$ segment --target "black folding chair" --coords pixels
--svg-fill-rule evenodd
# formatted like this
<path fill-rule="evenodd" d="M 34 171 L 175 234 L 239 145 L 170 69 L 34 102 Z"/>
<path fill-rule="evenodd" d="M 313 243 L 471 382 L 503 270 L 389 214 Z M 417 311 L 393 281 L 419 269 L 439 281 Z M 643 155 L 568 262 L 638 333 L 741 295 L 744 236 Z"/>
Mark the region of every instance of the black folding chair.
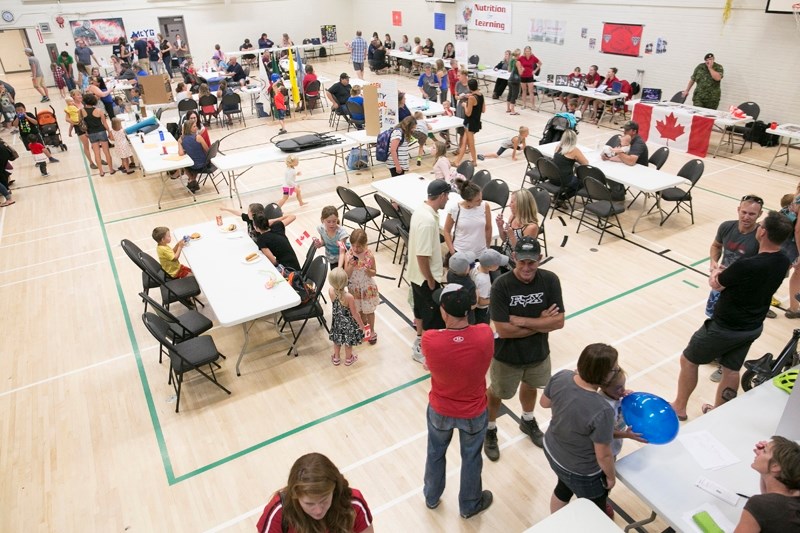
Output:
<path fill-rule="evenodd" d="M 612 192 L 608 185 L 603 183 L 594 177 L 587 177 L 583 183 L 591 202 L 584 205 L 578 227 L 576 233 L 578 233 L 585 220 L 587 213 L 596 217 L 596 226 L 600 231 L 599 245 L 609 226 L 615 226 L 619 228 L 621 233 L 621 238 L 624 239 L 624 231 L 617 215 L 625 211 L 625 207 L 612 199 Z M 615 224 L 609 221 L 613 217 Z"/>
<path fill-rule="evenodd" d="M 389 200 L 375 192 L 374 197 L 376 202 L 380 208 L 382 213 L 382 219 L 380 225 L 380 233 L 376 245 L 376 253 L 379 249 L 381 244 L 391 250 L 393 248 L 386 244 L 387 240 L 395 244 L 392 264 L 396 261 L 400 238 L 399 229 L 403 224 L 400 213 Z"/>
<path fill-rule="evenodd" d="M 686 163 L 679 171 L 677 175 L 689 180 L 691 184 L 688 190 L 684 190 L 678 187 L 669 188 L 659 192 L 656 204 L 648 212 L 657 207 L 660 209 L 660 202 L 674 202 L 675 206 L 660 222 L 661 227 L 674 212 L 682 210 L 689 213 L 691 217 L 691 223 L 694 224 L 692 198 L 691 194 L 692 190 L 702 176 L 704 171 L 704 162 L 699 159 L 695 159 Z"/>
<path fill-rule="evenodd" d="M 198 184 L 201 188 L 209 178 L 211 180 L 216 192 L 219 193 L 218 184 L 223 183 L 228 184 L 228 180 L 224 173 L 218 170 L 212 163 L 212 159 L 218 155 L 219 151 L 220 140 L 217 140 L 210 146 L 206 156 L 205 166 L 198 172 L 197 177 Z"/>
<path fill-rule="evenodd" d="M 548 256 L 545 230 L 545 226 L 547 218 L 547 214 L 550 209 L 551 203 L 550 195 L 547 190 L 537 185 L 528 189 L 532 194 L 536 203 L 538 213 L 541 221 L 539 227 L 539 231 L 537 237 L 542 244 L 544 252 L 544 257 Z"/>
<path fill-rule="evenodd" d="M 213 325 L 212 321 L 197 311 L 195 310 L 190 310 L 177 317 L 147 294 L 142 291 L 139 295 L 145 303 L 151 305 L 158 315 L 168 323 L 171 329 L 173 342 L 181 342 L 200 335 L 211 329 Z M 163 345 L 159 355 L 159 363 L 162 363 L 162 356 L 164 352 Z"/>
<path fill-rule="evenodd" d="M 532 146 L 526 146 L 523 152 L 525 156 L 527 164 L 526 168 L 520 188 L 524 188 L 526 180 L 533 185 L 537 185 L 541 178 L 541 176 L 538 170 L 537 165 L 538 160 L 543 157 L 543 154 L 536 148 Z"/>
<path fill-rule="evenodd" d="M 380 228 L 377 224 L 376 219 L 381 216 L 381 211 L 375 208 L 366 205 L 361 197 L 352 190 L 343 186 L 338 186 L 336 189 L 338 195 L 343 202 L 342 211 L 342 220 L 353 222 L 366 231 L 367 225 L 371 223 L 376 230 L 380 233 Z"/>
<path fill-rule="evenodd" d="M 507 204 L 509 196 L 509 187 L 503 180 L 497 179 L 493 179 L 483 187 L 482 194 L 483 201 L 491 202 L 499 206 L 497 209 L 504 210 Z"/>
<path fill-rule="evenodd" d="M 241 99 L 239 94 L 234 93 L 232 94 L 227 94 L 222 96 L 222 111 L 225 121 L 227 127 L 231 127 L 233 118 L 238 116 L 240 122 L 246 127 L 246 123 L 241 104 Z"/>
<path fill-rule="evenodd" d="M 159 284 L 161 292 L 163 306 L 168 310 L 171 303 L 180 302 L 189 309 L 195 309 L 197 304 L 204 307 L 204 304 L 197 299 L 201 292 L 195 276 L 189 276 L 178 279 L 170 279 L 162 268 L 160 263 L 147 253 L 141 252 L 139 256 L 141 260 L 145 270 L 152 280 Z"/>
<path fill-rule="evenodd" d="M 468 181 L 470 181 L 476 185 L 482 190 L 492 179 L 491 174 L 488 170 L 483 169 L 475 173 Z"/>
<path fill-rule="evenodd" d="M 327 258 L 319 256 L 312 261 L 305 279 L 312 281 L 315 286 L 315 291 L 313 296 L 310 300 L 295 307 L 281 311 L 281 332 L 288 324 L 293 336 L 293 341 L 287 353 L 288 357 L 293 351 L 296 358 L 298 355 L 296 345 L 308 321 L 315 318 L 322 324 L 327 332 L 329 332 L 323 309 L 319 302 L 328 272 Z M 300 328 L 296 333 L 292 326 L 292 322 L 297 322 L 302 321 Z"/>
<path fill-rule="evenodd" d="M 144 265 L 140 258 L 140 254 L 145 253 L 134 243 L 127 239 L 123 239 L 120 243 L 123 250 L 132 262 L 141 270 L 142 284 L 142 289 L 145 294 L 149 294 L 149 290 L 152 289 L 159 288 L 160 284 L 149 275 L 145 269 Z M 147 312 L 147 300 L 145 300 L 145 304 L 144 311 Z"/>

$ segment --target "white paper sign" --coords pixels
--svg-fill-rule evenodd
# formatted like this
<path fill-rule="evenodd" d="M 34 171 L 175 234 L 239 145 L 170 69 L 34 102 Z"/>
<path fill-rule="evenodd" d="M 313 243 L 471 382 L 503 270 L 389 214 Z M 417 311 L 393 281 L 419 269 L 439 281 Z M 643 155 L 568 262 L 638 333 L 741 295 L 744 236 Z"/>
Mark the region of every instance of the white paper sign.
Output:
<path fill-rule="evenodd" d="M 511 33 L 512 9 L 512 4 L 505 2 L 468 2 L 463 9 L 462 14 L 462 18 L 467 22 L 470 31 L 474 30 L 505 33 Z"/>

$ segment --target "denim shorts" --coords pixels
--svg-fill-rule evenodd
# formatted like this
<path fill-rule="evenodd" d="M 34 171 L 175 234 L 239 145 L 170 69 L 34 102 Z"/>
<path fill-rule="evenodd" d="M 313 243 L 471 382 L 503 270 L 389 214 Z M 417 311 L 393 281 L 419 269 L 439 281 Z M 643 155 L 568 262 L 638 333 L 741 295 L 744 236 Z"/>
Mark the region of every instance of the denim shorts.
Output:
<path fill-rule="evenodd" d="M 106 131 L 99 131 L 101 132 L 89 133 L 88 136 L 90 143 L 95 143 L 108 142 L 108 137 Z"/>
<path fill-rule="evenodd" d="M 591 475 L 583 475 L 572 472 L 561 467 L 552 457 L 545 446 L 544 451 L 546 457 L 552 469 L 556 474 L 559 480 L 571 490 L 575 496 L 579 498 L 596 499 L 607 495 L 608 491 L 605 486 L 605 475 L 601 470 L 599 473 Z"/>

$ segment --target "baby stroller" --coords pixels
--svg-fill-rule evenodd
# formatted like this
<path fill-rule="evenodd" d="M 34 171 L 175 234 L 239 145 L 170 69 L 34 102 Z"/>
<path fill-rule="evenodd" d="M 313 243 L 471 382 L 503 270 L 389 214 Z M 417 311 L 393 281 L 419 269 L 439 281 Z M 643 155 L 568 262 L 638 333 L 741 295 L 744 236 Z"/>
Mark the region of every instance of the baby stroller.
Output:
<path fill-rule="evenodd" d="M 58 147 L 62 151 L 66 151 L 67 147 L 63 142 L 54 108 L 50 106 L 49 110 L 41 110 L 43 111 L 34 110 L 38 122 L 42 143 L 46 146 Z"/>
<path fill-rule="evenodd" d="M 547 123 L 544 129 L 542 137 L 539 143 L 541 145 L 560 141 L 563 134 L 567 129 L 571 129 L 577 133 L 577 121 L 574 115 L 570 113 L 558 113 L 551 118 Z"/>

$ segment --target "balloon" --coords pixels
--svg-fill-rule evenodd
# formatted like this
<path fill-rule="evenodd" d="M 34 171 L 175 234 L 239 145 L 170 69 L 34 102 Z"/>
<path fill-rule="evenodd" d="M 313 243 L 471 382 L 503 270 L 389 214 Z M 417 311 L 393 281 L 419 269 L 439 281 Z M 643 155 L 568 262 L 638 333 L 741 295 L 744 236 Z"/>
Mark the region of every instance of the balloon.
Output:
<path fill-rule="evenodd" d="M 640 433 L 650 444 L 665 444 L 670 442 L 678 435 L 679 423 L 676 413 L 668 402 L 662 398 L 653 394 L 642 392 L 634 392 L 623 398 L 621 405 L 621 410 L 626 422 L 635 433 Z"/>

